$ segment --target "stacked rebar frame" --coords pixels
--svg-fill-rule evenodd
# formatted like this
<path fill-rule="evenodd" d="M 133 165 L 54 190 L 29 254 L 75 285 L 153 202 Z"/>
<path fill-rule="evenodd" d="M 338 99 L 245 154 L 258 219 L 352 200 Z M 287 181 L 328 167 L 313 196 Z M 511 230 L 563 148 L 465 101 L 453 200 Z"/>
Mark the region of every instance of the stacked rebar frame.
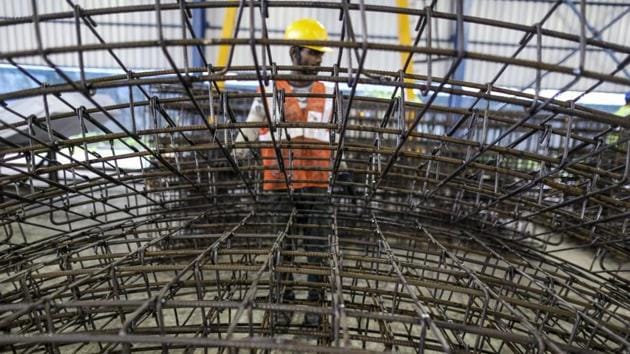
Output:
<path fill-rule="evenodd" d="M 548 74 L 565 75 L 568 83 L 559 94 L 585 78 L 594 82 L 585 95 L 606 82 L 630 86 L 630 79 L 620 74 L 630 61 L 630 47 L 586 36 L 587 16 L 582 16 L 582 33 L 576 35 L 544 29 L 544 21 L 565 2 L 555 2 L 538 25 L 526 26 L 464 15 L 460 0 L 452 13 L 436 11 L 434 3 L 423 9 L 398 8 L 353 2 L 243 1 L 162 2 L 147 5 L 84 9 L 69 1 L 74 11 L 40 14 L 34 0 L 32 16 L 0 20 L 1 27 L 29 24 L 35 27 L 39 48 L 0 53 L 0 59 L 18 69 L 36 87 L 0 94 L 3 110 L 21 119 L 16 123 L 0 122 L 0 223 L 3 229 L 0 261 L 0 352 L 109 352 L 180 351 L 323 352 L 629 353 L 630 347 L 629 214 L 630 121 L 577 103 L 539 95 L 541 77 Z M 324 201 L 324 208 L 289 207 L 295 195 L 287 191 L 288 208 L 277 208 L 262 189 L 260 147 L 274 147 L 283 178 L 291 179 L 291 164 L 284 165 L 281 151 L 294 147 L 331 150 L 329 189 L 313 200 Z M 277 120 L 269 106 L 263 123 L 243 123 L 252 98 L 268 96 L 281 107 L 285 92 L 266 89 L 271 80 L 315 80 L 334 86 L 332 122 L 299 123 Z M 342 38 L 322 43 L 268 38 L 266 13 L 273 7 L 325 8 L 338 11 Z M 450 49 L 431 45 L 431 23 L 448 20 L 461 29 L 468 23 L 522 32 L 523 39 L 512 54 L 504 56 L 466 51 L 462 40 Z M 107 42 L 99 36 L 98 16 L 135 11 L 157 16 L 156 40 L 139 42 Z M 294 67 L 275 65 L 273 52 L 302 44 L 324 44 L 338 50 L 337 64 L 309 77 L 293 74 Z M 418 19 L 413 46 L 393 45 L 368 39 L 366 12 L 403 13 Z M 233 39 L 197 38 L 190 24 L 191 9 L 237 7 L 238 21 Z M 536 42 L 540 55 L 542 38 L 560 38 L 574 45 L 582 61 L 578 68 L 518 58 L 521 51 Z M 28 116 L 12 108 L 18 101 L 39 96 L 42 105 L 70 94 L 81 95 L 94 107 L 67 105 L 71 113 Z M 134 72 L 119 58 L 116 51 L 159 47 L 171 65 L 163 70 Z M 40 24 L 63 19 L 76 22 L 78 45 L 46 48 L 41 41 Z M 250 47 L 255 66 L 214 66 L 204 57 L 202 46 Z M 466 59 L 496 63 L 495 80 L 485 83 L 457 81 L 453 75 Z M 94 50 L 113 57 L 125 74 L 88 79 L 83 55 Z M 495 85 L 507 68 L 535 69 L 534 94 Z M 298 145 L 280 134 L 288 127 L 330 129 L 331 144 Z M 612 72 L 588 71 L 581 65 L 588 50 L 605 50 L 623 58 Z M 374 50 L 408 53 L 406 64 L 378 71 L 364 67 L 366 56 Z M 40 81 L 20 59 L 38 56 L 64 80 L 56 85 Z M 80 56 L 80 79 L 73 81 L 51 58 L 62 53 Z M 175 12 L 182 16 L 182 39 L 164 39 L 161 18 Z M 107 89 L 129 89 L 129 101 L 103 107 L 93 95 Z M 198 48 L 205 67 L 176 66 L 172 52 Z M 235 142 L 242 129 L 265 127 L 272 131 L 273 140 Z M 391 97 L 377 98 L 359 94 L 358 83 L 394 87 Z M 228 79 L 258 82 L 258 92 L 228 91 L 222 84 Z M 437 105 L 438 94 L 471 98 L 470 106 Z M 428 73 L 407 75 L 407 68 L 418 55 L 428 60 Z M 52 127 L 63 120 L 74 121 L 81 133 L 72 137 Z M 451 60 L 450 68 L 443 77 L 432 76 L 431 60 Z M 591 264 L 567 261 L 564 253 L 580 250 Z M 80 29 L 87 29 L 100 40 L 95 44 L 81 44 Z M 307 314 L 319 314 L 322 323 L 306 328 L 300 320 Z M 303 245 L 306 238 L 320 238 L 320 250 L 305 249 Z M 409 87 L 425 93 L 420 102 L 404 96 Z M 316 303 L 305 298 L 308 289 L 318 289 L 323 296 Z M 239 30 L 242 14 L 249 13 L 249 33 Z M 293 314 L 289 325 L 276 325 L 279 314 Z M 238 159 L 234 149 L 251 149 L 251 158 Z M 116 113 L 130 114 L 132 124 L 122 124 Z M 280 296 L 289 288 L 297 295 L 290 301 Z M 351 183 L 337 178 L 343 172 L 353 173 Z M 307 281 L 308 274 L 321 276 L 322 282 Z M 14 143 L 8 135 L 19 136 L 28 143 Z M 322 222 L 304 223 L 314 216 Z M 358 13 L 359 23 L 349 20 Z"/>

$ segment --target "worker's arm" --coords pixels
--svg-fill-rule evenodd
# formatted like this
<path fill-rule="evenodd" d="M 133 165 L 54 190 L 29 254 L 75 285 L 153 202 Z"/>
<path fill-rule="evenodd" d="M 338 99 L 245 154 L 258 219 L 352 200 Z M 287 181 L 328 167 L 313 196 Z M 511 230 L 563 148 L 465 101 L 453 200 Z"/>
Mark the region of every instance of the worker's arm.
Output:
<path fill-rule="evenodd" d="M 342 157 L 344 156 L 343 150 L 342 152 L 342 156 L 339 158 L 342 158 L 342 160 L 340 162 L 339 168 L 340 174 L 348 174 L 350 177 L 351 180 L 351 172 L 346 170 L 348 169 L 348 167 L 346 162 Z M 340 143 L 340 134 L 335 134 L 335 146 L 338 146 Z"/>
<path fill-rule="evenodd" d="M 264 108 L 261 102 L 260 98 L 255 98 L 253 102 L 247 117 L 246 122 L 249 123 L 258 123 L 264 121 Z M 257 128 L 242 128 L 238 134 L 236 138 L 235 143 L 250 142 L 255 142 L 258 138 L 260 128 L 256 127 Z M 240 148 L 236 150 L 237 157 L 241 159 L 246 158 L 250 151 L 249 149 L 245 148 Z"/>
<path fill-rule="evenodd" d="M 344 183 L 348 183 L 345 187 L 345 192 L 350 195 L 354 195 L 355 191 L 354 187 L 349 183 L 353 183 L 353 173 L 348 170 L 348 166 L 346 162 L 343 158 L 344 155 L 348 156 L 342 152 L 341 160 L 339 166 L 337 180 Z M 334 108 L 332 103 L 332 99 L 327 99 L 324 109 L 324 122 L 332 122 L 331 118 Z M 338 146 L 340 143 L 340 134 L 335 134 L 335 146 Z M 331 87 L 326 87 L 326 94 L 333 94 L 333 91 Z"/>

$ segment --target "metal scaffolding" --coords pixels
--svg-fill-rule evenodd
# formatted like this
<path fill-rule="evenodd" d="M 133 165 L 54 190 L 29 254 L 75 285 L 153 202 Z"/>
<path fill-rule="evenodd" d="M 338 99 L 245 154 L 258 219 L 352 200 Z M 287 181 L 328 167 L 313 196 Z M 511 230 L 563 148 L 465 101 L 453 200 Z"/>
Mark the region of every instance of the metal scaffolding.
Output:
<path fill-rule="evenodd" d="M 630 85 L 625 69 L 630 60 L 630 46 L 605 41 L 584 15 L 589 2 L 551 1 L 539 23 L 530 26 L 466 15 L 463 0 L 454 1 L 453 12 L 438 11 L 435 1 L 421 9 L 372 5 L 362 2 L 243 1 L 181 1 L 106 8 L 83 8 L 68 0 L 74 11 L 39 14 L 37 0 L 33 0 L 31 16 L 0 19 L 0 28 L 34 26 L 38 48 L 0 52 L 0 60 L 18 70 L 31 87 L 0 93 L 3 116 L 0 123 L 0 352 L 148 352 L 153 351 L 361 353 L 365 352 L 528 353 L 628 353 L 630 349 L 630 187 L 630 120 L 578 103 L 581 98 L 604 84 Z M 287 149 L 322 149 L 331 151 L 329 187 L 322 194 L 298 196 L 288 191 L 281 205 L 261 188 L 263 163 L 259 148 L 273 148 L 282 180 L 291 181 L 293 168 Z M 340 39 L 327 41 L 292 41 L 268 37 L 268 10 L 283 7 L 327 9 L 339 14 Z M 281 107 L 285 98 L 309 96 L 268 88 L 274 80 L 321 81 L 332 87 L 333 120 L 321 123 L 276 120 L 277 107 L 267 106 L 268 99 Z M 462 34 L 467 24 L 519 32 L 523 38 L 513 52 L 506 55 L 468 51 L 462 35 L 449 47 L 435 45 L 434 22 L 448 21 Z M 98 16 L 143 12 L 157 17 L 154 41 L 108 42 L 99 32 Z M 309 76 L 294 74 L 296 67 L 276 64 L 273 53 L 293 45 L 326 45 L 338 50 L 336 64 Z M 417 20 L 412 45 L 387 44 L 368 37 L 367 12 L 408 16 Z M 193 28 L 191 10 L 236 8 L 233 38 L 198 38 Z M 159 48 L 171 66 L 158 71 L 133 71 L 117 56 L 119 51 Z M 50 47 L 42 43 L 42 23 L 74 20 L 76 45 Z M 547 39 L 561 39 L 575 48 L 577 67 L 543 61 Z M 547 29 L 544 22 L 565 5 L 579 15 L 581 32 L 576 34 Z M 113 57 L 123 73 L 90 78 L 85 54 L 94 51 Z M 466 82 L 456 73 L 466 62 L 469 71 L 475 62 L 494 63 L 497 73 L 490 82 Z M 290 128 L 328 129 L 332 138 L 329 144 L 292 142 L 283 132 Z M 531 93 L 497 84 L 508 69 L 535 70 Z M 406 60 L 379 71 L 365 67 L 366 56 L 376 51 L 404 53 Z M 589 51 L 602 51 L 618 59 L 613 72 L 589 71 L 584 64 Z M 43 81 L 21 59 L 39 56 L 60 79 L 54 83 Z M 545 75 L 563 76 L 567 84 L 553 96 L 544 96 L 540 89 Z M 259 123 L 243 122 L 250 104 L 258 96 L 265 105 L 266 120 Z M 203 48 L 229 45 L 227 65 L 213 67 Z M 235 141 L 245 128 L 270 128 L 271 141 Z M 181 38 L 164 37 L 162 16 L 181 16 Z M 60 55 L 79 56 L 77 79 L 54 61 Z M 192 50 L 204 67 L 177 64 L 172 53 Z M 236 47 L 249 47 L 254 65 L 232 66 Z M 28 99 L 43 107 L 43 115 L 28 115 L 14 107 Z M 585 80 L 593 85 L 568 102 L 559 96 Z M 361 84 L 389 87 L 387 97 L 376 97 L 359 90 Z M 256 82 L 257 91 L 227 89 L 227 81 Z M 121 91 L 115 104 L 101 105 L 95 93 Z M 591 264 L 567 261 L 567 252 L 581 253 Z M 407 68 L 419 59 L 428 71 L 416 75 Z M 300 323 L 310 313 L 322 320 L 313 328 Z M 433 63 L 449 61 L 448 70 L 435 76 Z M 536 61 L 518 57 L 525 48 L 536 49 Z M 53 99 L 65 105 L 68 113 L 50 112 Z M 294 317 L 288 325 L 278 325 L 275 319 L 285 313 Z M 458 97 L 459 105 L 440 104 L 440 97 Z M 82 43 L 81 32 L 97 37 L 96 43 Z M 251 157 L 239 160 L 236 149 L 250 149 Z M 323 295 L 312 302 L 304 294 L 315 289 Z M 88 103 L 77 106 L 67 98 L 74 95 Z M 422 100 L 409 98 L 411 90 L 421 93 Z M 339 180 L 340 173 L 352 173 L 352 180 Z M 295 299 L 282 298 L 288 289 L 295 293 Z"/>

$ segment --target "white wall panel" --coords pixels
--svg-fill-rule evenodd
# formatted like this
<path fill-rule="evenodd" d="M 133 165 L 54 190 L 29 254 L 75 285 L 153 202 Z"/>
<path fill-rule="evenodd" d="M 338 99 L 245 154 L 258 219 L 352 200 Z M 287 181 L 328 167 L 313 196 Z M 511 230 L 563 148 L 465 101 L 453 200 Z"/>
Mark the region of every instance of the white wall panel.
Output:
<path fill-rule="evenodd" d="M 135 41 L 157 40 L 156 13 L 152 11 L 96 16 L 91 17 L 97 24 L 96 30 L 107 43 L 119 43 Z M 42 22 L 40 26 L 42 35 L 42 44 L 45 48 L 77 45 L 77 39 L 74 18 Z M 0 51 L 11 51 L 37 48 L 34 26 L 30 24 L 16 26 L 0 27 Z M 146 48 L 142 49 L 115 50 L 115 52 L 129 68 L 141 69 L 146 68 L 164 68 L 169 65 L 160 48 Z M 149 4 L 155 4 L 154 0 L 75 0 L 74 3 L 86 9 Z M 179 11 L 162 11 L 162 18 L 165 39 L 181 38 L 181 20 Z M 101 68 L 119 68 L 114 59 L 104 50 L 84 53 L 86 66 Z M 3 2 L 3 13 L 8 17 L 31 16 L 33 11 L 30 1 L 12 0 Z M 71 7 L 66 1 L 38 0 L 38 14 L 73 11 Z M 78 56 L 75 54 L 50 56 L 58 66 L 78 66 Z M 97 39 L 86 26 L 82 24 L 81 29 L 82 43 L 87 44 L 99 43 Z M 19 63 L 45 65 L 45 61 L 38 56 L 18 59 Z M 181 49 L 170 48 L 170 52 L 177 65 L 183 65 L 183 57 Z M 162 4 L 175 3 L 175 0 L 161 0 Z"/>
<path fill-rule="evenodd" d="M 98 25 L 97 32 L 109 43 L 157 40 L 155 11 L 93 16 Z M 466 0 L 468 15 L 532 26 L 536 24 L 552 6 L 552 2 L 504 0 Z M 630 28 L 630 4 L 624 0 L 614 0 L 606 2 L 621 6 L 588 6 L 587 17 L 589 26 L 599 31 L 604 40 L 630 47 L 628 35 Z M 470 24 L 468 28 L 468 51 L 505 56 L 510 56 L 517 49 L 523 33 L 490 26 Z M 267 24 L 272 38 L 282 38 L 284 27 L 296 18 L 313 17 L 319 19 L 329 30 L 332 39 L 339 39 L 341 28 L 338 10 L 291 7 L 285 8 L 271 8 Z M 160 48 L 114 50 L 124 63 L 134 70 L 168 68 L 168 63 Z M 0 51 L 4 52 L 37 48 L 33 24 L 12 26 L 0 26 Z M 367 12 L 367 21 L 369 25 L 367 32 L 373 42 L 398 44 L 398 19 L 397 15 Z M 71 46 L 77 44 L 73 18 L 41 23 L 43 47 Z M 545 24 L 544 28 L 569 33 L 580 34 L 580 18 L 564 3 L 555 12 Z M 577 47 L 577 43 L 544 37 L 543 62 L 558 63 Z M 466 60 L 465 80 L 477 82 L 488 82 L 501 67 L 495 63 Z M 370 69 L 397 70 L 400 66 L 400 55 L 391 52 L 370 51 L 365 66 Z M 617 64 L 609 55 L 589 46 L 585 68 L 592 70 L 612 72 Z M 434 46 L 452 48 L 453 21 L 434 19 L 433 24 Z M 0 4 L 1 17 L 32 16 L 31 2 L 22 0 L 2 0 Z M 85 9 L 150 4 L 155 4 L 155 0 L 73 0 Z M 507 71 L 500 81 L 503 85 L 524 88 L 532 79 L 530 70 L 516 67 Z M 181 20 L 179 11 L 163 11 L 164 37 L 170 39 L 181 38 Z M 101 68 L 117 68 L 117 64 L 106 51 L 84 53 L 86 66 Z M 206 32 L 206 38 L 219 37 L 224 18 L 224 9 L 206 9 L 207 20 L 211 27 Z M 73 11 L 67 2 L 60 0 L 37 0 L 39 14 Z M 235 50 L 234 65 L 251 65 L 253 61 L 249 47 L 243 46 Z M 289 64 L 288 48 L 276 45 L 273 49 L 273 60 L 279 64 Z M 60 66 L 78 66 L 77 54 L 50 56 Z M 536 60 L 535 38 L 518 56 L 519 59 Z M 547 88 L 559 88 L 565 83 L 560 75 L 550 75 L 543 81 Z M 434 63 L 433 75 L 444 76 L 449 66 L 449 60 Z M 446 0 L 437 2 L 436 11 L 454 12 L 454 0 Z M 170 48 L 169 52 L 179 67 L 183 65 L 182 48 Z M 246 10 L 239 37 L 246 38 L 249 34 L 249 16 Z M 82 25 L 82 43 L 97 43 L 97 39 Z M 359 38 L 361 34 L 361 21 L 358 12 L 352 11 L 352 22 Z M 395 6 L 395 0 L 365 0 L 366 5 Z M 206 52 L 207 59 L 215 63 L 219 48 L 208 46 Z M 42 57 L 19 58 L 21 63 L 44 64 Z M 578 55 L 574 54 L 561 65 L 577 67 Z M 325 56 L 324 65 L 332 65 L 336 60 L 336 51 Z M 624 91 L 628 88 L 605 84 L 599 90 Z M 419 9 L 429 4 L 428 0 L 410 1 L 411 6 Z M 414 67 L 416 73 L 426 73 L 426 64 L 418 63 Z M 582 80 L 572 88 L 578 90 L 588 88 L 588 81 Z M 426 60 L 425 56 L 416 54 L 414 60 Z M 160 0 L 163 4 L 176 3 L 176 0 Z M 411 17 L 410 25 L 415 26 L 417 18 Z M 607 25 L 617 17 L 621 18 L 614 25 Z M 623 60 L 625 56 L 617 54 L 615 59 Z M 419 45 L 427 43 L 424 38 Z M 627 76 L 623 72 L 617 75 Z"/>
<path fill-rule="evenodd" d="M 554 2 L 539 2 L 492 0 L 473 0 L 470 15 L 531 26 L 539 22 L 551 7 Z M 603 30 L 602 39 L 626 46 L 630 46 L 630 40 L 627 35 L 630 25 L 630 2 L 622 0 L 606 1 L 607 4 L 619 4 L 619 6 L 588 6 L 586 14 L 588 25 L 599 31 Z M 514 31 L 502 30 L 495 27 L 472 25 L 469 33 L 470 43 L 468 51 L 508 56 L 515 52 L 523 35 Z M 543 41 L 542 62 L 576 68 L 579 64 L 579 52 L 565 58 L 579 47 L 578 43 L 544 36 Z M 542 28 L 576 35 L 580 33 L 580 19 L 567 4 L 561 4 Z M 599 48 L 588 46 L 585 66 L 586 70 L 612 73 L 617 64 Z M 507 71 L 499 82 L 507 86 L 525 88 L 533 79 L 532 72 L 535 76 L 535 71 L 516 67 Z M 466 80 L 480 82 L 488 81 L 500 69 L 496 64 L 476 62 L 473 70 L 467 70 Z M 567 75 L 549 74 L 543 81 L 543 88 L 562 88 L 567 82 Z M 536 38 L 532 38 L 528 47 L 517 56 L 518 59 L 537 60 Z M 627 87 L 611 84 L 604 84 L 597 88 L 601 91 L 618 92 L 626 91 Z M 572 86 L 572 90 L 586 90 L 594 83 L 584 79 Z M 621 20 L 612 25 L 606 26 L 621 13 Z M 488 41 L 496 44 L 488 45 L 475 44 L 480 41 Z M 617 54 L 617 60 L 624 60 L 623 56 Z M 587 32 L 588 38 L 593 36 L 592 32 Z M 621 72 L 622 77 L 628 77 Z M 579 9 L 579 2 L 575 6 Z"/>

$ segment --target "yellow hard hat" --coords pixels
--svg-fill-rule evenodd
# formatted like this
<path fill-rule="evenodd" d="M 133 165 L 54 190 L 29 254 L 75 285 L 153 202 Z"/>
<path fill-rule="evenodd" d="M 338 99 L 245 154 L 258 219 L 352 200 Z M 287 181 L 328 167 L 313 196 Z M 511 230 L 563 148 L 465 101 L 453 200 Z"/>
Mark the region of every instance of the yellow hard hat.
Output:
<path fill-rule="evenodd" d="M 319 40 L 323 41 L 328 40 L 328 34 L 326 28 L 317 20 L 310 18 L 304 18 L 295 21 L 286 27 L 284 38 L 294 40 Z M 329 52 L 333 50 L 330 47 L 310 45 L 301 46 L 322 52 Z"/>

